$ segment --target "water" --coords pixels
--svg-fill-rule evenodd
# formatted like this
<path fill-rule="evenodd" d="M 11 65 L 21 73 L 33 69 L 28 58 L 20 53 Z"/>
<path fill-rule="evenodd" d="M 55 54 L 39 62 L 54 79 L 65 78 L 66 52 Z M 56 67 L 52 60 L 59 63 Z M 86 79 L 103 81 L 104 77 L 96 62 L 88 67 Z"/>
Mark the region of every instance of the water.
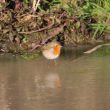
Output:
<path fill-rule="evenodd" d="M 15 56 L 11 56 L 3 55 L 5 56 L 0 56 L 0 110 L 110 110 L 110 61 L 110 57 L 108 56 L 94 57 L 95 56 L 86 55 L 79 57 L 74 57 L 68 55 L 62 56 L 57 60 L 55 62 L 53 61 L 49 61 L 42 57 L 39 58 L 34 60 L 29 61 L 23 60 Z"/>

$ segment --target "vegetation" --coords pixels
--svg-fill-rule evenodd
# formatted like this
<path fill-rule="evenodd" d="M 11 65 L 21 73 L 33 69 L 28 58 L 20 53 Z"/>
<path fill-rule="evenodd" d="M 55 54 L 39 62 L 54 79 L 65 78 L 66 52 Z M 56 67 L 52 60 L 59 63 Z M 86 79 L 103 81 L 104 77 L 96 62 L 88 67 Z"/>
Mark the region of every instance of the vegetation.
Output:
<path fill-rule="evenodd" d="M 14 53 L 31 51 L 31 52 L 38 48 L 42 47 L 46 43 L 55 39 L 61 42 L 62 44 L 75 46 L 80 44 L 93 44 L 99 42 L 103 43 L 101 42 L 109 41 L 110 39 L 110 0 L 0 0 L 0 51 L 3 52 L 14 52 Z"/>

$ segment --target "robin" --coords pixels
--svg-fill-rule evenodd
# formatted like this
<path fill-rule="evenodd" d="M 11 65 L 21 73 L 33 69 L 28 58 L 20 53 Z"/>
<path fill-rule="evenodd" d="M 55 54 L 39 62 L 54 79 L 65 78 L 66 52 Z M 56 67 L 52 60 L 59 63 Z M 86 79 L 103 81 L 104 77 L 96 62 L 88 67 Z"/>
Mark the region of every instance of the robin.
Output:
<path fill-rule="evenodd" d="M 44 45 L 46 46 L 43 46 L 42 51 L 43 56 L 48 59 L 55 59 L 59 57 L 61 52 L 61 47 L 62 47 L 60 43 L 56 41 L 52 41 L 54 42 L 50 42 Z"/>

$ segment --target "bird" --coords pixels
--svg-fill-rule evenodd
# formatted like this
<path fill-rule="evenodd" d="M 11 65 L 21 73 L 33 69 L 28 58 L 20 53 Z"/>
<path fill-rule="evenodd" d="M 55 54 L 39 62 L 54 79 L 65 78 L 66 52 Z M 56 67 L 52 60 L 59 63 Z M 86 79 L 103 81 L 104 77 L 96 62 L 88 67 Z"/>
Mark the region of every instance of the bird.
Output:
<path fill-rule="evenodd" d="M 61 50 L 61 46 L 62 48 L 61 44 L 57 41 L 53 41 L 49 42 L 42 47 L 42 53 L 44 57 L 50 60 L 55 59 L 56 59 L 60 56 Z"/>

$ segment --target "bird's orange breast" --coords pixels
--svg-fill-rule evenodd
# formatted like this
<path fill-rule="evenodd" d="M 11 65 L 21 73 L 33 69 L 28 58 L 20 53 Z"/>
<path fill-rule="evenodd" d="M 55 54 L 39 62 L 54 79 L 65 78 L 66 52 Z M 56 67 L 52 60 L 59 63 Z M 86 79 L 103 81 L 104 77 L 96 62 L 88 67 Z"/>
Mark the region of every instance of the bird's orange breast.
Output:
<path fill-rule="evenodd" d="M 59 55 L 60 53 L 61 46 L 60 45 L 56 45 L 54 48 L 54 55 Z"/>

